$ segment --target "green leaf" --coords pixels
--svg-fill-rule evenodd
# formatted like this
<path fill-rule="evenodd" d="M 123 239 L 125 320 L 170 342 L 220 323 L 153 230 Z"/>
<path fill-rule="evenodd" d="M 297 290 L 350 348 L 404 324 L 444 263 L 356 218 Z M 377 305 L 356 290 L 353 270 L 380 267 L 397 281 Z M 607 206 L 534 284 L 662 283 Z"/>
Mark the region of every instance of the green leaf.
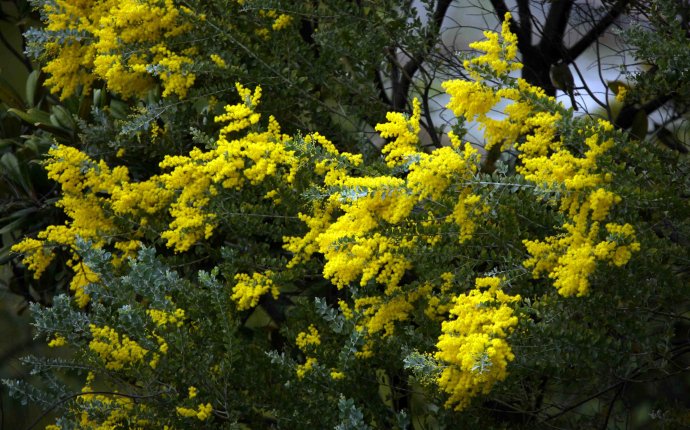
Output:
<path fill-rule="evenodd" d="M 53 106 L 51 109 L 52 114 L 50 116 L 52 124 L 58 127 L 70 130 L 75 130 L 76 125 L 72 116 L 64 107 L 57 105 L 59 106 Z"/>
<path fill-rule="evenodd" d="M 4 78 L 0 77 L 0 101 L 4 103 L 11 108 L 24 109 L 25 105 L 21 97 L 15 90 Z"/>
<path fill-rule="evenodd" d="M 35 213 L 38 209 L 35 207 L 30 207 L 26 208 L 20 209 L 5 217 L 1 218 L 0 219 L 0 224 L 14 219 L 21 218 L 22 218 L 30 214 Z"/>
<path fill-rule="evenodd" d="M 5 153 L 0 160 L 0 165 L 3 169 L 3 172 L 14 182 L 22 186 L 25 192 L 30 193 L 31 188 L 28 182 L 24 176 L 21 168 L 16 157 L 13 153 Z"/>
<path fill-rule="evenodd" d="M 7 111 L 15 115 L 26 122 L 34 125 L 38 125 L 39 123 L 46 124 L 50 124 L 50 114 L 35 108 L 31 108 L 26 111 L 21 110 L 12 108 Z"/>
<path fill-rule="evenodd" d="M 12 231 L 16 229 L 24 222 L 24 218 L 19 218 L 7 224 L 1 228 L 0 229 L 0 234 L 4 234 Z"/>
<path fill-rule="evenodd" d="M 34 107 L 36 104 L 36 95 L 38 88 L 38 83 L 40 75 L 40 70 L 34 70 L 28 75 L 25 88 L 26 94 L 26 99 L 30 107 Z"/>

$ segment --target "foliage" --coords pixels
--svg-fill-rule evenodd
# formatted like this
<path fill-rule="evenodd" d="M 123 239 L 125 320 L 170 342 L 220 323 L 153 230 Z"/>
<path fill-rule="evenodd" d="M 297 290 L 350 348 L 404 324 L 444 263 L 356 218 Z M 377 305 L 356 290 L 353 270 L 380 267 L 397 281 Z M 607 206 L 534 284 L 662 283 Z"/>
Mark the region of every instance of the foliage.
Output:
<path fill-rule="evenodd" d="M 87 103 L 90 113 L 72 118 L 78 142 L 56 142 L 48 152 L 44 169 L 61 190 L 57 204 L 67 221 L 50 225 L 13 247 L 39 280 L 62 254 L 72 272 L 69 293 L 56 296 L 51 307 L 31 306 L 38 337 L 73 353 L 67 362 L 27 357 L 26 363 L 47 380 L 45 392 L 20 381 L 5 381 L 13 394 L 56 411 L 58 418 L 49 428 L 369 428 L 606 426 L 613 415 L 625 414 L 615 401 L 629 381 L 651 379 L 680 365 L 688 341 L 675 346 L 679 318 L 687 309 L 688 220 L 686 160 L 650 141 L 635 139 L 600 117 L 575 116 L 542 89 L 515 75 L 523 66 L 516 59 L 519 40 L 506 13 L 500 30 L 471 45 L 479 54 L 461 61 L 469 79 L 447 79 L 443 84 L 458 125 L 448 135 L 451 144 L 426 151 L 420 141 L 424 103 L 413 99 L 409 113 L 390 111 L 374 128 L 388 141 L 378 156 L 344 151 L 356 146 L 328 140 L 345 126 L 317 108 L 323 103 L 289 94 L 327 87 L 332 76 L 323 71 L 339 56 L 333 36 L 354 45 L 359 27 L 337 26 L 328 13 L 360 14 L 371 38 L 396 37 L 405 44 L 417 23 L 386 3 L 315 2 L 284 9 L 254 8 L 254 2 L 186 2 L 148 0 L 81 4 L 69 1 L 37 2 L 49 24 L 30 35 L 34 51 L 44 56 L 49 86 L 64 99 Z M 367 118 L 362 97 L 367 73 L 348 65 L 347 93 L 327 95 L 344 103 L 347 118 Z M 286 60 L 305 85 L 295 88 L 267 79 L 254 86 L 248 66 L 267 67 Z M 318 7 L 319 28 L 312 31 L 313 47 L 288 30 L 307 8 Z M 232 102 L 215 99 L 214 81 L 228 73 L 238 78 Z M 483 131 L 482 147 L 468 143 L 462 125 L 474 121 Z M 85 380 L 76 392 L 55 376 L 64 370 Z M 367 62 L 381 53 L 360 52 Z"/>

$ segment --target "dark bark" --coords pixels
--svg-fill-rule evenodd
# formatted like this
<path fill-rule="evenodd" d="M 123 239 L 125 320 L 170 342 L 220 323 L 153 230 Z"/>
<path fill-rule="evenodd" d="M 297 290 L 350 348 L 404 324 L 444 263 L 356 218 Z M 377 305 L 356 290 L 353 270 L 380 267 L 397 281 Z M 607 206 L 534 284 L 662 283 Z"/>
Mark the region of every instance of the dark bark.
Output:
<path fill-rule="evenodd" d="M 425 38 L 423 47 L 420 51 L 413 53 L 407 62 L 401 65 L 395 59 L 395 50 L 391 49 L 391 59 L 393 71 L 392 76 L 393 76 L 392 107 L 394 111 L 404 111 L 407 107 L 409 94 L 409 90 L 413 77 L 436 44 L 441 26 L 452 0 L 439 0 L 435 9 Z"/>

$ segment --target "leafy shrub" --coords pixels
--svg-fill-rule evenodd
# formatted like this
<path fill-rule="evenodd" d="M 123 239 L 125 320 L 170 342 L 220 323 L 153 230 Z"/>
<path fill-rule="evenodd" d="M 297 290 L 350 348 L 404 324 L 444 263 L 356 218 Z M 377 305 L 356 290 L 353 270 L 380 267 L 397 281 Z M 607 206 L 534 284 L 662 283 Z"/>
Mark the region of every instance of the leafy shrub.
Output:
<path fill-rule="evenodd" d="M 54 249 L 66 251 L 73 274 L 69 295 L 57 295 L 52 307 L 32 306 L 38 335 L 74 353 L 69 360 L 30 358 L 25 361 L 46 378 L 47 393 L 19 381 L 6 381 L 12 392 L 59 412 L 53 428 L 394 428 L 440 426 L 592 425 L 608 417 L 624 382 L 675 366 L 678 351 L 673 344 L 675 314 L 683 311 L 688 284 L 678 271 L 687 261 L 688 208 L 676 175 L 688 166 L 666 150 L 631 138 L 604 119 L 575 116 L 542 90 L 511 74 L 522 67 L 516 60 L 517 40 L 506 16 L 501 30 L 470 46 L 482 54 L 464 61 L 471 80 L 448 80 L 443 84 L 458 122 L 447 146 L 424 152 L 419 141 L 422 104 L 414 100 L 410 113 L 389 112 L 376 129 L 388 141 L 379 158 L 347 152 L 316 131 L 284 133 L 275 117 L 262 115 L 262 87 L 235 86 L 239 102 L 199 108 L 167 99 L 195 97 L 196 83 L 229 66 L 222 57 L 196 62 L 185 43 L 209 21 L 197 8 L 154 1 L 102 3 L 75 9 L 76 21 L 57 21 L 33 39 L 47 50 L 52 85 L 64 98 L 95 85 L 98 79 L 119 96 L 156 99 L 124 127 L 104 158 L 76 146 L 54 145 L 45 163 L 49 177 L 62 186 L 59 203 L 69 221 L 52 226 L 14 246 L 38 277 L 52 262 Z M 164 143 L 179 138 L 184 141 L 143 162 L 127 156 L 129 142 Z M 473 120 L 485 131 L 483 149 L 463 142 L 463 124 Z M 140 11 L 151 10 L 161 27 L 144 34 L 133 26 Z M 84 375 L 82 391 L 74 393 L 54 375 L 63 370 Z M 273 11 L 251 17 L 278 31 L 291 20 Z M 206 127 L 186 132 L 175 121 L 151 122 L 177 103 L 171 118 Z M 581 418 L 567 413 L 589 403 L 580 398 L 607 399 Z M 63 16 L 71 3 L 58 1 L 43 7 L 45 14 Z M 272 34 L 267 26 L 241 33 L 261 38 Z M 93 109 L 103 128 L 117 122 Z M 85 61 L 76 69 L 65 68 L 72 55 Z M 257 25 L 242 14 L 238 25 Z M 142 48 L 133 55 L 122 43 Z M 47 43 L 45 34 L 64 37 Z M 221 125 L 212 134 L 209 119 Z M 91 130 L 82 139 L 97 139 Z"/>

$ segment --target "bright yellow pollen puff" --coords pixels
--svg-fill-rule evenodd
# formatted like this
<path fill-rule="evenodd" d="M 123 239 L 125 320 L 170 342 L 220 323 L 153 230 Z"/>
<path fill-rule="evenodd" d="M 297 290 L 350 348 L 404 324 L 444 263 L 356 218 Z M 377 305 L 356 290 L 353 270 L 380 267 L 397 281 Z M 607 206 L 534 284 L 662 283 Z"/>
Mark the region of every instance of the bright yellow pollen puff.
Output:
<path fill-rule="evenodd" d="M 98 355 L 105 363 L 106 369 L 115 370 L 119 370 L 142 362 L 148 351 L 132 340 L 126 335 L 121 335 L 111 328 L 107 326 L 101 327 L 91 324 L 90 329 L 93 338 L 89 344 L 89 349 Z"/>
<path fill-rule="evenodd" d="M 317 363 L 317 359 L 314 357 L 307 357 L 305 363 L 301 364 L 296 367 L 296 374 L 298 379 L 304 379 L 307 373 L 311 371 Z"/>
<path fill-rule="evenodd" d="M 320 336 L 318 331 L 314 325 L 310 325 L 307 330 L 307 331 L 299 333 L 296 339 L 296 344 L 302 351 L 306 352 L 309 348 L 313 346 L 317 346 L 321 344 Z"/>
<path fill-rule="evenodd" d="M 162 82 L 163 90 L 162 96 L 166 97 L 173 94 L 177 94 L 181 98 L 186 97 L 188 91 L 194 84 L 196 76 L 187 70 L 194 62 L 192 58 L 184 55 L 179 55 L 169 49 L 162 43 L 152 47 L 150 51 L 154 56 L 153 60 L 155 65 L 159 67 L 162 71 L 158 74 Z"/>
<path fill-rule="evenodd" d="M 443 364 L 443 369 L 437 380 L 439 387 L 449 395 L 446 406 L 461 410 L 467 407 L 475 396 L 488 393 L 494 385 L 507 377 L 507 364 L 515 358 L 506 339 L 518 324 L 518 319 L 510 305 L 522 299 L 518 295 L 514 296 L 504 293 L 501 289 L 502 280 L 495 277 L 477 278 L 475 289 L 456 297 L 454 305 L 450 311 L 453 318 L 442 323 L 442 335 L 439 337 L 435 359 Z"/>
<path fill-rule="evenodd" d="M 148 309 L 146 312 L 154 323 L 159 327 L 164 327 L 170 324 L 180 327 L 182 326 L 184 322 L 185 314 L 184 310 L 178 308 L 173 312 L 169 312 L 160 310 L 152 309 Z"/>
<path fill-rule="evenodd" d="M 131 398 L 119 396 L 91 394 L 94 391 L 93 384 L 96 375 L 92 372 L 88 372 L 85 384 L 81 389 L 80 402 L 83 402 L 81 409 L 79 428 L 86 429 L 110 429 L 121 428 L 123 424 L 128 422 L 133 424 L 144 425 L 143 420 L 132 419 L 134 412 L 134 402 Z M 96 407 L 103 408 L 106 414 L 92 414 L 86 413 Z"/>
<path fill-rule="evenodd" d="M 414 97 L 413 102 L 413 111 L 411 117 L 403 113 L 397 112 L 387 112 L 386 117 L 387 123 L 377 124 L 374 129 L 378 131 L 381 137 L 387 139 L 395 138 L 394 140 L 385 145 L 382 149 L 382 153 L 386 154 L 386 162 L 389 167 L 406 163 L 409 157 L 418 154 L 418 149 L 421 113 L 421 105 L 418 99 Z"/>
<path fill-rule="evenodd" d="M 75 301 L 79 307 L 84 308 L 88 303 L 90 299 L 89 295 L 83 290 L 87 285 L 98 282 L 100 279 L 87 265 L 82 262 L 74 262 L 70 260 L 67 264 L 73 270 L 74 274 L 69 287 L 74 294 Z"/>
<path fill-rule="evenodd" d="M 343 300 L 339 300 L 338 303 L 340 309 L 343 315 L 346 319 L 352 319 L 354 316 L 354 314 L 348 303 Z"/>
<path fill-rule="evenodd" d="M 436 149 L 430 154 L 421 154 L 418 162 L 411 165 L 407 180 L 407 184 L 413 193 L 417 194 L 419 199 L 430 198 L 436 200 L 440 200 L 448 188 L 453 182 L 459 182 L 468 181 L 477 172 L 478 152 L 467 142 L 462 150 L 447 146 Z"/>
<path fill-rule="evenodd" d="M 188 389 L 188 398 L 191 399 L 195 398 L 197 396 L 198 392 L 197 388 L 193 386 L 190 386 Z"/>
<path fill-rule="evenodd" d="M 315 347 L 321 344 L 320 334 L 314 325 L 310 325 L 307 330 L 298 334 L 295 342 L 299 349 L 306 354 L 313 351 Z M 317 362 L 316 358 L 312 356 L 307 356 L 304 364 L 301 364 L 296 367 L 296 373 L 299 380 L 303 379 L 309 371 L 311 371 Z"/>
<path fill-rule="evenodd" d="M 292 23 L 293 19 L 290 15 L 284 14 L 280 14 L 275 20 L 272 25 L 272 29 L 275 31 L 279 31 L 284 29 L 286 28 Z"/>
<path fill-rule="evenodd" d="M 227 68 L 227 65 L 223 58 L 216 54 L 212 54 L 211 53 L 210 58 L 212 61 L 214 63 L 219 67 L 223 69 Z"/>
<path fill-rule="evenodd" d="M 77 40 L 73 35 L 60 41 L 48 43 L 47 50 L 49 59 L 43 70 L 49 75 L 46 83 L 53 93 L 60 93 L 60 98 L 64 99 L 75 93 L 80 86 L 87 92 L 96 78 L 103 79 L 109 89 L 125 97 L 144 95 L 155 83 L 156 76 L 163 82 L 164 96 L 175 94 L 183 98 L 196 77 L 182 69 L 181 64 L 192 62 L 189 58 L 170 51 L 154 53 L 157 43 L 174 38 L 191 30 L 191 22 L 187 22 L 183 15 L 194 16 L 187 7 L 176 7 L 173 0 L 106 0 L 95 2 L 76 2 L 64 0 L 58 0 L 53 4 L 45 4 L 42 11 L 47 18 L 46 30 L 57 32 L 69 32 L 88 35 Z M 131 54 L 142 45 L 155 46 L 148 52 Z"/>
<path fill-rule="evenodd" d="M 110 167 L 103 161 L 95 161 L 76 148 L 59 145 L 50 149 L 46 163 L 47 176 L 62 186 L 62 196 L 56 205 L 63 209 L 68 218 L 66 224 L 49 226 L 34 238 L 28 238 L 13 246 L 13 251 L 24 254 L 24 262 L 38 279 L 54 258 L 52 248 L 62 246 L 75 250 L 77 236 L 89 241 L 97 248 L 111 246 L 121 252 L 112 259 L 117 264 L 136 254 L 140 246 L 139 239 L 143 233 L 142 229 L 126 232 L 129 238 L 125 241 L 114 241 L 123 233 L 116 220 L 125 217 L 143 226 L 169 217 L 168 229 L 161 234 L 168 246 L 178 252 L 186 251 L 199 241 L 211 237 L 219 221 L 208 207 L 220 188 L 239 189 L 248 184 L 257 185 L 270 178 L 280 178 L 283 183 L 291 184 L 301 165 L 293 151 L 287 149 L 285 144 L 290 138 L 280 132 L 280 127 L 274 118 L 269 118 L 268 130 L 264 132 L 255 131 L 234 139 L 229 139 L 228 134 L 258 122 L 260 115 L 254 112 L 260 98 L 260 88 L 251 91 L 238 84 L 237 89 L 243 101 L 234 108 L 226 108 L 227 113 L 218 117 L 217 121 L 231 121 L 221 131 L 221 135 L 213 149 L 205 152 L 197 148 L 185 156 L 168 156 L 159 165 L 165 172 L 141 182 L 130 182 L 128 169 L 122 166 Z M 90 298 L 84 292 L 84 286 L 98 281 L 98 276 L 78 260 L 76 256 L 68 263 L 75 273 L 70 287 L 79 306 L 85 306 Z M 361 161 L 361 156 L 352 156 L 353 161 Z"/>
<path fill-rule="evenodd" d="M 559 210 L 566 218 L 559 233 L 543 239 L 525 240 L 524 244 L 531 257 L 522 263 L 537 277 L 544 276 L 552 280 L 554 287 L 564 296 L 589 294 L 590 278 L 600 261 L 622 267 L 641 246 L 635 241 L 633 232 L 620 242 L 601 238 L 599 223 L 608 219 L 621 197 L 605 187 L 613 181 L 613 175 L 600 169 L 600 161 L 614 145 L 612 124 L 604 120 L 593 120 L 581 132 L 585 150 L 575 154 L 560 138 L 562 112 L 541 109 L 534 101 L 555 102 L 542 89 L 531 85 L 522 78 L 510 79 L 505 75 L 521 67 L 515 60 L 517 38 L 509 29 L 510 15 L 506 14 L 500 35 L 486 31 L 486 40 L 473 43 L 471 47 L 485 53 L 465 63 L 475 81 L 452 80 L 444 83 L 444 87 L 451 97 L 448 107 L 460 118 L 477 122 L 484 133 L 485 151 L 500 143 L 502 152 L 513 146 L 519 151 L 520 162 L 516 169 L 525 179 L 546 190 L 558 192 L 559 198 Z M 476 227 L 474 220 L 488 210 L 478 196 L 464 189 L 455 205 L 452 219 L 460 228 L 460 242 L 466 241 L 472 236 Z M 511 101 L 504 109 L 504 118 L 498 119 L 489 117 L 488 113 L 501 99 Z M 503 75 L 509 84 L 497 90 L 484 79 Z M 445 184 L 437 178 L 418 181 L 439 184 L 433 195 L 442 195 Z"/>
<path fill-rule="evenodd" d="M 500 34 L 489 31 L 484 31 L 485 40 L 470 43 L 470 48 L 485 53 L 465 62 L 465 67 L 470 69 L 470 75 L 477 80 L 480 76 L 477 70 L 472 68 L 473 65 L 488 66 L 493 70 L 496 75 L 501 76 L 522 68 L 522 64 L 518 62 L 514 61 L 517 54 L 517 36 L 510 31 L 510 21 L 512 17 L 508 11 L 504 17 Z"/>
<path fill-rule="evenodd" d="M 209 403 L 198 405 L 197 409 L 188 408 L 184 407 L 176 407 L 177 414 L 183 417 L 191 418 L 195 418 L 201 421 L 205 421 L 211 417 L 213 410 L 213 406 Z"/>
<path fill-rule="evenodd" d="M 242 273 L 235 275 L 235 285 L 232 289 L 233 293 L 230 297 L 237 303 L 237 309 L 241 311 L 251 309 L 257 306 L 260 299 L 265 294 L 270 293 L 277 300 L 279 293 L 279 289 L 273 282 L 271 278 L 273 274 L 270 270 L 264 273 L 266 274 L 254 273 L 251 277 L 247 274 Z"/>
<path fill-rule="evenodd" d="M 522 155 L 523 165 L 520 170 L 528 180 L 534 181 L 544 187 L 565 190 L 562 195 L 560 209 L 570 220 L 563 225 L 565 233 L 540 240 L 525 240 L 524 243 L 531 257 L 524 262 L 525 267 L 532 268 L 535 278 L 545 274 L 554 281 L 554 285 L 563 296 L 583 296 L 589 293 L 589 278 L 596 268 L 597 261 L 607 261 L 619 267 L 629 260 L 632 252 L 639 250 L 639 244 L 627 246 L 600 239 L 598 222 L 606 220 L 615 204 L 621 201 L 621 197 L 601 186 L 611 181 L 611 175 L 601 173 L 597 161 L 614 145 L 612 140 L 602 136 L 611 131 L 610 123 L 600 121 L 586 131 L 585 142 L 587 149 L 583 157 L 576 157 L 558 142 L 554 144 L 545 143 L 546 148 L 551 147 L 551 153 L 536 150 L 534 146 L 528 147 L 528 152 Z"/>
<path fill-rule="evenodd" d="M 67 344 L 66 339 L 62 336 L 60 335 L 56 335 L 48 344 L 49 347 L 59 347 L 63 346 Z"/>
<path fill-rule="evenodd" d="M 396 290 L 389 289 L 384 293 L 392 297 L 372 296 L 359 298 L 355 300 L 355 308 L 363 317 L 358 326 L 359 328 L 366 329 L 367 335 L 371 336 L 383 332 L 381 336 L 385 337 L 393 335 L 396 323 L 403 322 L 409 320 L 412 313 L 415 308 L 414 303 L 422 297 L 426 290 L 414 290 L 407 293 L 400 293 Z"/>
<path fill-rule="evenodd" d="M 481 82 L 477 82 L 462 80 L 449 80 L 443 82 L 442 86 L 447 93 L 451 96 L 447 108 L 452 110 L 456 117 L 472 118 L 476 116 L 483 118 L 501 99 L 492 88 Z"/>
<path fill-rule="evenodd" d="M 44 241 L 31 238 L 25 238 L 20 242 L 12 246 L 11 251 L 25 255 L 22 260 L 22 261 L 33 274 L 35 279 L 39 279 L 43 273 L 54 259 L 54 255 L 50 248 L 45 246 L 45 242 Z"/>

